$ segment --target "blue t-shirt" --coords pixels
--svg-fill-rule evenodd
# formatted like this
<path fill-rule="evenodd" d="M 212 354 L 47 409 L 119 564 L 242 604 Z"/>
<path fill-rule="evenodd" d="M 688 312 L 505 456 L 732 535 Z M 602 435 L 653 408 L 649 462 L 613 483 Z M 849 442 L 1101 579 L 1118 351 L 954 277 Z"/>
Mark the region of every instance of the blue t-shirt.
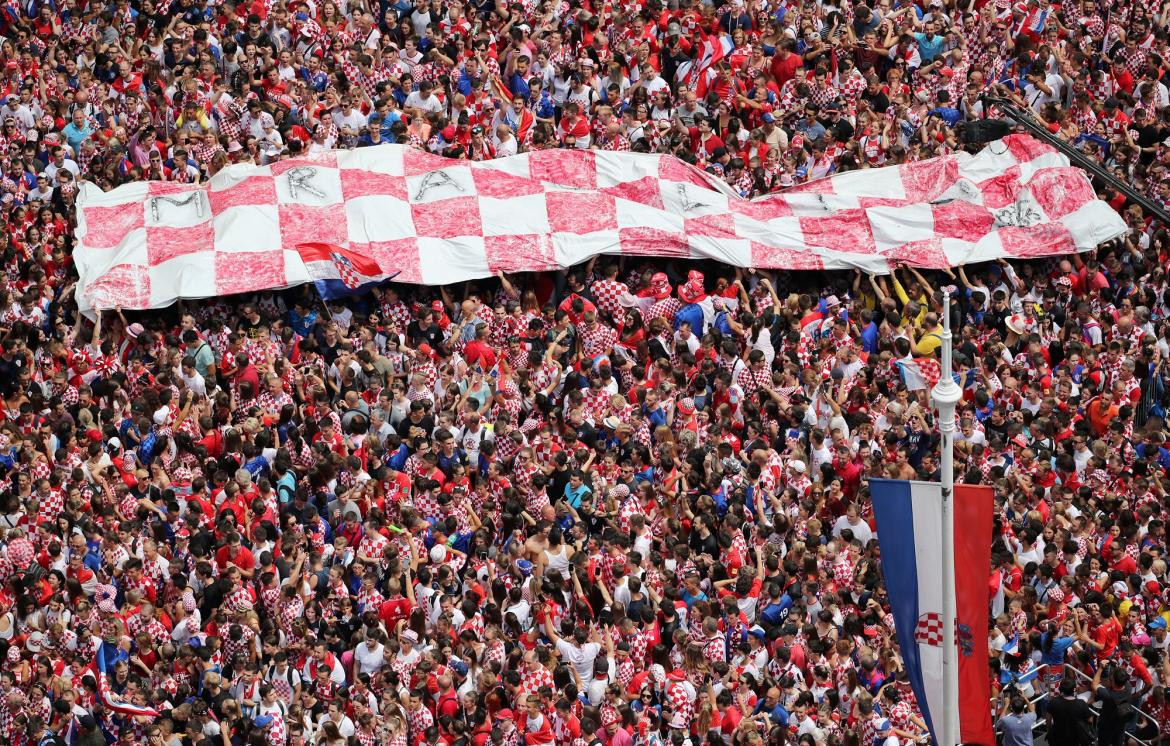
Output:
<path fill-rule="evenodd" d="M 1046 652 L 1043 649 L 1043 644 L 1047 641 L 1049 634 L 1042 635 L 1041 656 L 1041 664 L 1053 666 L 1063 664 L 1067 650 L 1073 645 L 1076 640 L 1073 636 L 1057 637 L 1052 643 L 1051 649 Z"/>
<path fill-rule="evenodd" d="M 757 704 L 756 708 L 753 714 L 766 713 L 773 721 L 776 724 L 783 728 L 787 728 L 789 720 L 789 714 L 782 705 L 778 704 L 770 710 L 765 707 L 764 700 L 761 699 Z"/>
<path fill-rule="evenodd" d="M 962 119 L 962 115 L 956 108 L 940 106 L 929 111 L 928 116 L 932 114 L 938 115 L 949 127 L 953 127 Z"/>
<path fill-rule="evenodd" d="M 781 624 L 786 620 L 793 605 L 791 597 L 784 593 L 778 602 L 767 604 L 760 614 L 760 618 L 765 622 L 774 626 Z"/>
<path fill-rule="evenodd" d="M 861 337 L 863 350 L 870 354 L 876 353 L 878 348 L 879 331 L 877 324 L 871 321 L 868 325 L 861 330 Z"/>
<path fill-rule="evenodd" d="M 682 323 L 687 322 L 696 336 L 701 336 L 704 332 L 705 321 L 702 307 L 699 304 L 693 303 L 683 306 L 676 314 L 673 327 L 676 332 L 679 329 Z"/>
<path fill-rule="evenodd" d="M 695 602 L 702 601 L 706 601 L 708 598 L 704 592 L 700 591 L 695 595 L 691 595 L 685 588 L 680 590 L 680 597 L 684 602 L 689 610 Z"/>
<path fill-rule="evenodd" d="M 944 38 L 938 34 L 934 34 L 932 38 L 928 38 L 925 33 L 918 32 L 913 34 L 918 46 L 920 56 L 924 64 L 931 62 L 942 53 Z"/>
<path fill-rule="evenodd" d="M 570 506 L 575 510 L 579 509 L 585 496 L 590 494 L 591 490 L 583 482 L 575 491 L 570 484 L 565 484 L 564 496 Z"/>

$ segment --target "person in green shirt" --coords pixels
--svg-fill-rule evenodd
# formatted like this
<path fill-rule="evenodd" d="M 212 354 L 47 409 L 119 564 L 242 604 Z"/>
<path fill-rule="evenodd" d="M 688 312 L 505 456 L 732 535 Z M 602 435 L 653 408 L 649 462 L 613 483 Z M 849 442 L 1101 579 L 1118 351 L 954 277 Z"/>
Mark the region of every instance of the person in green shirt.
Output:
<path fill-rule="evenodd" d="M 195 369 L 205 380 L 210 388 L 213 384 L 211 380 L 215 373 L 215 360 L 212 348 L 205 340 L 200 339 L 197 333 L 192 330 L 186 330 L 183 335 L 183 342 L 187 346 L 188 354 L 195 360 Z"/>

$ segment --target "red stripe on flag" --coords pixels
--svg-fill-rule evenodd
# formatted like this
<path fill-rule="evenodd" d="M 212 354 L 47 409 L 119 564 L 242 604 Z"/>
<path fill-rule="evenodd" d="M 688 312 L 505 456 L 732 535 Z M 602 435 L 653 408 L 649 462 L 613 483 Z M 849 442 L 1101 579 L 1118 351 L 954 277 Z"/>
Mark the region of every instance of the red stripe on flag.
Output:
<path fill-rule="evenodd" d="M 334 244 L 312 242 L 299 244 L 296 248 L 303 261 L 333 261 L 332 253 L 335 253 L 348 259 L 358 273 L 371 277 L 375 277 L 382 274 L 378 264 L 374 258 Z"/>
<path fill-rule="evenodd" d="M 990 571 L 994 500 L 994 490 L 991 486 L 956 485 L 954 495 L 955 585 L 959 674 L 960 741 L 964 744 L 980 746 L 995 746 L 990 703 L 990 672 L 987 633 L 987 618 L 990 599 L 988 576 Z"/>

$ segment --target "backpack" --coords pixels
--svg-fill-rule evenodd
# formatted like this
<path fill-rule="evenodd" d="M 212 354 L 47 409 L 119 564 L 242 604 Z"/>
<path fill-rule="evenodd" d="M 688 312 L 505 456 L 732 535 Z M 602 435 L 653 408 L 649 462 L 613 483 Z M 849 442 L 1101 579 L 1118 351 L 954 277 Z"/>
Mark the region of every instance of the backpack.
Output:
<path fill-rule="evenodd" d="M 296 491 L 295 486 L 292 486 L 282 481 L 279 481 L 277 487 L 277 493 L 278 501 L 282 504 L 287 504 L 292 502 L 295 497 Z"/>

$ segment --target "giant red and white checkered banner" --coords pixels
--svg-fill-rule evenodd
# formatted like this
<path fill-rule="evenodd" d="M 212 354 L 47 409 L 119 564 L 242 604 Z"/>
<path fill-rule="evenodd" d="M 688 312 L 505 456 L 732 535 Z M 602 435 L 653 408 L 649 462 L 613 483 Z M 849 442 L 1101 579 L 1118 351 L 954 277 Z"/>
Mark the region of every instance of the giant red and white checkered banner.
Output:
<path fill-rule="evenodd" d="M 370 258 L 400 282 L 437 285 L 487 277 L 494 273 L 565 268 L 601 254 L 715 260 L 742 267 L 818 270 L 853 268 L 884 274 L 892 261 L 930 268 L 1012 257 L 1028 258 L 1088 250 L 1125 232 L 1124 221 L 1095 194 L 1087 178 L 1056 151 L 1028 137 L 1014 134 L 973 156 L 962 153 L 896 167 L 848 172 L 750 202 L 737 196 L 721 181 L 670 156 L 574 150 L 541 151 L 482 163 L 455 161 L 391 144 L 260 166 L 232 165 L 200 187 L 163 182 L 135 182 L 104 193 L 84 184 L 79 199 L 76 261 L 80 275 L 78 298 L 83 311 L 116 306 L 137 309 L 164 307 L 182 298 L 201 298 L 298 285 L 314 280 L 296 247 L 307 242 L 333 243 Z"/>

